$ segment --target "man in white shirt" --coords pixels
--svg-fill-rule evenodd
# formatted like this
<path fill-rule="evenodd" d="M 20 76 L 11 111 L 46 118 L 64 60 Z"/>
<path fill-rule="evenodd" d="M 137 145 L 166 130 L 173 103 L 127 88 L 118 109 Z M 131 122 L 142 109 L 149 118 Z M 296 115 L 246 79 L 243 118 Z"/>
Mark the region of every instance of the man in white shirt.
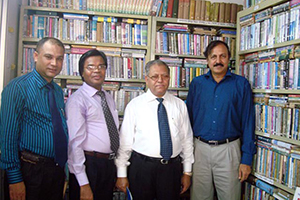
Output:
<path fill-rule="evenodd" d="M 180 193 L 184 193 L 190 187 L 191 168 L 194 161 L 193 152 L 193 135 L 186 106 L 183 101 L 167 92 L 170 78 L 169 72 L 169 68 L 162 60 L 155 60 L 147 63 L 146 68 L 146 75 L 145 79 L 148 89 L 146 93 L 134 99 L 127 105 L 120 133 L 120 146 L 116 161 L 118 178 L 116 186 L 125 193 L 128 186 L 134 199 L 153 200 L 174 200 L 179 199 Z M 160 135 L 162 134 L 160 126 L 168 127 L 168 131 L 171 141 L 164 143 Z M 164 124 L 160 124 L 161 119 L 159 112 L 159 106 L 164 107 L 167 113 L 167 120 Z M 170 145 L 170 156 L 164 156 L 163 149 L 167 149 Z M 183 164 L 183 174 L 181 168 L 181 160 Z M 127 166 L 128 168 L 128 180 L 127 177 Z"/>
<path fill-rule="evenodd" d="M 68 100 L 66 106 L 67 121 L 69 133 L 69 153 L 68 164 L 70 172 L 69 188 L 70 194 L 70 200 L 111 200 L 113 197 L 113 189 L 115 185 L 116 171 L 116 167 L 114 163 L 115 154 L 119 145 L 118 132 L 117 127 L 119 126 L 118 115 L 113 98 L 108 93 L 104 91 L 102 87 L 105 77 L 107 62 L 107 58 L 103 52 L 93 49 L 82 55 L 79 61 L 79 71 L 84 83 Z M 117 135 L 117 139 L 116 143 L 111 141 L 111 130 L 110 125 L 114 125 L 114 131 Z M 110 120 L 107 120 L 107 116 L 105 111 L 110 110 Z M 118 145 L 116 147 L 112 146 L 112 142 Z M 105 107 L 102 106 L 104 102 Z"/>

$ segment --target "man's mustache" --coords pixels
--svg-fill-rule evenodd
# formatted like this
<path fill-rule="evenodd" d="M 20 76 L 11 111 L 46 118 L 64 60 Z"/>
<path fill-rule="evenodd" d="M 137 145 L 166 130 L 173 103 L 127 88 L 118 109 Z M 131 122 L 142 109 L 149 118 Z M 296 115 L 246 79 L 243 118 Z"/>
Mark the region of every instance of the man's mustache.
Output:
<path fill-rule="evenodd" d="M 219 66 L 223 67 L 225 66 L 221 63 L 217 63 L 213 65 L 214 67 Z"/>

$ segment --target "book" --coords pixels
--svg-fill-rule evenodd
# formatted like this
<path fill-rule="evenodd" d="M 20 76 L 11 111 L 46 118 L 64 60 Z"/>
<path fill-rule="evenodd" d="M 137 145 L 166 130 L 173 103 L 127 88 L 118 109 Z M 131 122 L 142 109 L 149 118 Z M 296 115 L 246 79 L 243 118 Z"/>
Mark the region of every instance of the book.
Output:
<path fill-rule="evenodd" d="M 224 22 L 226 23 L 230 23 L 231 9 L 231 4 L 229 3 L 225 3 L 224 18 Z"/>
<path fill-rule="evenodd" d="M 174 5 L 172 4 L 174 4 L 174 0 L 169 0 L 167 8 L 167 13 L 166 17 L 172 18 L 173 16 L 173 9 Z"/>
<path fill-rule="evenodd" d="M 196 5 L 196 0 L 190 0 L 190 4 L 189 17 L 190 20 L 195 20 L 195 5 L 196 7 L 195 3 Z"/>
<path fill-rule="evenodd" d="M 201 10 L 201 0 L 195 0 L 195 10 L 194 14 L 195 16 L 194 15 L 195 20 L 200 20 Z"/>
<path fill-rule="evenodd" d="M 177 18 L 178 16 L 178 7 L 179 1 L 177 0 L 173 0 L 173 12 L 172 16 L 173 18 Z"/>
<path fill-rule="evenodd" d="M 221 2 L 219 6 L 219 11 L 218 22 L 220 22 L 224 23 L 225 21 L 225 5 L 227 5 L 223 2 Z"/>

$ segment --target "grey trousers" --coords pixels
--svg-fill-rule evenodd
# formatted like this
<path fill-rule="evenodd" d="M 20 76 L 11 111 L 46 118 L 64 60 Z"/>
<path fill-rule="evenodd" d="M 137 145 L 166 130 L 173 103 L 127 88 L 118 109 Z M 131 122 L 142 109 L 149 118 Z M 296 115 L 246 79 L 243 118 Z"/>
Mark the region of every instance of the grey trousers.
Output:
<path fill-rule="evenodd" d="M 238 178 L 239 168 L 241 156 L 240 145 L 240 140 L 238 139 L 229 143 L 216 146 L 207 144 L 198 140 L 199 139 L 194 139 L 195 157 L 195 162 L 193 165 L 193 173 L 191 191 L 191 200 L 213 200 L 214 192 L 214 184 L 217 192 L 218 200 L 240 200 L 241 192 L 241 184 Z"/>

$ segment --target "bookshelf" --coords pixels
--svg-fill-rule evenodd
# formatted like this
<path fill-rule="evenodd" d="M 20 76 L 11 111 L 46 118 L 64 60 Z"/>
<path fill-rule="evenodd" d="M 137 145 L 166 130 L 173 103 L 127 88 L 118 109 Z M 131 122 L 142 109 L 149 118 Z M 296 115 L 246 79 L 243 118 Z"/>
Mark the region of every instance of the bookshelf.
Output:
<path fill-rule="evenodd" d="M 300 138 L 298 126 L 299 120 L 300 86 L 299 77 L 299 56 L 298 49 L 300 44 L 299 23 L 299 2 L 283 0 L 276 0 L 274 1 L 263 1 L 242 11 L 238 12 L 237 19 L 236 68 L 236 73 L 246 77 L 249 81 L 253 89 L 256 118 L 257 152 L 253 162 L 253 170 L 252 174 L 259 180 L 263 181 L 272 191 L 265 194 L 266 190 L 261 187 L 254 184 L 245 187 L 253 188 L 245 192 L 252 197 L 255 196 L 258 200 L 260 194 L 269 195 L 275 197 L 279 195 L 283 199 L 291 199 L 295 191 L 295 188 L 300 186 L 299 157 Z"/>
<path fill-rule="evenodd" d="M 234 59 L 235 51 L 235 35 L 223 36 L 218 31 L 223 29 L 227 31 L 235 31 L 236 25 L 232 23 L 228 23 L 212 21 L 194 20 L 188 19 L 161 17 L 152 17 L 152 25 L 151 36 L 156 39 L 151 41 L 151 59 L 160 59 L 166 62 L 170 66 L 171 72 L 171 77 L 169 90 L 176 95 L 184 99 L 188 92 L 189 84 L 194 77 L 204 74 L 208 71 L 206 59 L 203 53 L 209 42 L 214 39 L 219 39 L 227 42 L 231 48 L 233 57 Z M 182 29 L 179 32 L 178 29 Z"/>
<path fill-rule="evenodd" d="M 18 76 L 31 71 L 34 67 L 34 63 L 32 57 L 35 47 L 40 38 L 47 36 L 55 37 L 59 39 L 65 44 L 66 50 L 63 68 L 61 73 L 54 79 L 64 90 L 67 98 L 82 83 L 78 68 L 78 62 L 81 55 L 90 49 L 95 48 L 102 51 L 107 55 L 108 61 L 108 68 L 106 72 L 106 82 L 110 82 L 105 89 L 110 90 L 115 99 L 120 114 L 121 116 L 128 101 L 143 92 L 145 88 L 144 73 L 145 64 L 150 60 L 150 43 L 148 39 L 151 37 L 151 16 L 144 15 L 117 13 L 112 13 L 89 10 L 81 10 L 70 8 L 39 7 L 35 6 L 22 5 L 20 11 L 19 39 L 18 48 L 18 65 L 17 70 Z M 127 98 L 125 103 L 119 99 Z"/>

